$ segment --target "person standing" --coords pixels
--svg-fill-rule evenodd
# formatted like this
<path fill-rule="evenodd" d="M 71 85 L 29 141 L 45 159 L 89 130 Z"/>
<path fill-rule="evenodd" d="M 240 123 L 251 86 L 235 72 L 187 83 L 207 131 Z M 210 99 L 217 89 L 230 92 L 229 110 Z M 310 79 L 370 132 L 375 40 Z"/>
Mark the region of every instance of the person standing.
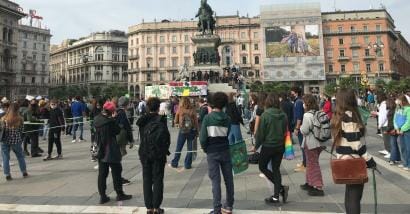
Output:
<path fill-rule="evenodd" d="M 306 94 L 303 99 L 304 103 L 305 112 L 303 118 L 303 122 L 300 128 L 300 132 L 304 135 L 303 140 L 302 146 L 304 150 L 306 157 L 307 162 L 306 173 L 306 183 L 301 186 L 302 190 L 308 191 L 308 195 L 313 196 L 324 196 L 323 185 L 323 180 L 321 171 L 319 163 L 319 159 L 320 153 L 324 150 L 320 143 L 315 137 L 312 131 L 314 128 L 315 113 L 320 110 L 316 100 L 314 96 L 310 94 Z"/>
<path fill-rule="evenodd" d="M 231 121 L 230 131 L 228 137 L 229 141 L 230 146 L 231 145 L 242 142 L 243 140 L 240 125 L 244 125 L 243 119 L 241 115 L 242 115 L 235 102 L 234 99 L 235 94 L 231 92 L 228 98 L 228 104 L 226 108 L 226 112 L 229 117 L 230 117 Z"/>
<path fill-rule="evenodd" d="M 256 142 L 255 147 L 250 150 L 255 151 L 261 147 L 259 163 L 259 169 L 270 182 L 274 184 L 274 194 L 271 196 L 265 199 L 265 202 L 275 204 L 280 202 L 279 198 L 281 194 L 284 204 L 287 200 L 289 187 L 282 185 L 282 180 L 280 171 L 280 167 L 285 149 L 285 137 L 288 122 L 286 114 L 280 109 L 280 105 L 279 96 L 275 94 L 271 94 L 266 98 L 264 111 L 260 118 L 260 122 L 257 128 L 256 135 Z M 271 170 L 267 169 L 269 164 L 271 164 Z"/>
<path fill-rule="evenodd" d="M 328 118 L 331 119 L 332 117 L 333 112 L 332 109 L 331 97 L 328 95 L 324 95 L 324 101 L 322 109 L 323 112 L 327 114 Z"/>
<path fill-rule="evenodd" d="M 103 112 L 95 117 L 96 137 L 99 150 L 97 155 L 98 163 L 98 190 L 100 197 L 100 204 L 104 204 L 110 201 L 110 199 L 106 194 L 106 181 L 109 171 L 109 167 L 111 170 L 114 187 L 117 195 L 117 201 L 129 200 L 133 197 L 130 195 L 126 195 L 123 190 L 122 179 L 121 180 L 122 167 L 121 163 L 122 157 L 119 146 L 116 141 L 116 135 L 118 135 L 120 131 L 120 127 L 114 118 L 117 116 L 115 104 L 111 102 L 106 102 L 103 107 Z"/>
<path fill-rule="evenodd" d="M 303 120 L 304 110 L 303 106 L 302 93 L 301 89 L 298 87 L 293 87 L 291 90 L 291 95 L 294 100 L 294 109 L 293 114 L 294 112 L 293 120 L 294 134 L 298 139 L 300 147 L 301 145 L 302 159 L 302 163 L 298 164 L 294 170 L 294 171 L 299 172 L 304 172 L 306 168 L 306 158 L 304 150 L 303 146 L 302 148 L 303 136 L 301 132 L 300 133 L 300 128 L 302 124 Z"/>
<path fill-rule="evenodd" d="M 51 100 L 50 105 L 51 110 L 49 112 L 49 123 L 50 129 L 48 135 L 48 155 L 43 159 L 46 160 L 57 159 L 61 159 L 63 158 L 62 154 L 61 137 L 61 133 L 64 129 L 65 124 L 62 110 L 57 106 L 57 100 Z M 51 156 L 53 148 L 53 144 L 56 144 L 57 150 L 57 156 L 53 158 Z"/>
<path fill-rule="evenodd" d="M 401 141 L 402 156 L 403 160 L 403 164 L 402 168 L 406 171 L 409 171 L 410 165 L 410 105 L 406 96 L 404 95 L 400 97 L 402 108 L 403 106 L 403 116 L 405 117 L 405 121 L 401 127 L 400 128 L 398 127 L 399 140 Z"/>
<path fill-rule="evenodd" d="M 388 112 L 387 117 L 388 123 L 387 127 L 386 132 L 390 137 L 390 148 L 391 150 L 389 164 L 393 165 L 401 161 L 401 157 L 400 152 L 398 145 L 398 135 L 396 129 L 395 121 L 394 120 L 396 112 L 400 109 L 400 103 L 399 101 L 396 105 L 396 100 L 393 96 L 387 99 L 387 108 Z"/>
<path fill-rule="evenodd" d="M 17 158 L 19 164 L 20 170 L 24 178 L 28 177 L 24 155 L 22 148 L 23 139 L 22 136 L 24 120 L 18 113 L 19 107 L 16 103 L 12 103 L 8 109 L 4 117 L 1 118 L 0 123 L 0 135 L 1 147 L 3 162 L 3 171 L 7 181 L 13 180 L 10 172 L 10 149 L 14 152 Z"/>
<path fill-rule="evenodd" d="M 74 101 L 71 105 L 71 110 L 73 118 L 74 123 L 73 126 L 73 138 L 72 143 L 77 143 L 76 134 L 78 127 L 80 130 L 80 136 L 78 142 L 84 141 L 83 134 L 83 129 L 84 117 L 86 113 L 86 108 L 85 104 L 81 101 L 81 97 L 80 96 L 76 96 Z"/>
<path fill-rule="evenodd" d="M 367 167 L 376 169 L 376 163 L 373 159 L 367 152 L 366 146 L 361 143 L 364 139 L 366 130 L 358 109 L 357 100 L 353 89 L 347 89 L 345 90 L 340 90 L 336 95 L 336 106 L 334 114 L 331 121 L 332 133 L 334 140 L 334 145 L 336 149 L 336 158 L 340 159 L 347 155 L 357 158 L 364 158 L 367 162 Z M 347 214 L 361 214 L 361 201 L 363 193 L 364 184 L 347 184 L 345 191 L 345 201 L 344 199 L 345 209 Z"/>
<path fill-rule="evenodd" d="M 211 112 L 211 108 L 208 105 L 206 98 L 200 98 L 199 103 L 200 107 L 199 105 L 199 124 L 202 124 L 202 122 L 204 118 L 207 114 Z"/>
<path fill-rule="evenodd" d="M 139 150 L 139 155 L 142 166 L 143 174 L 143 186 L 144 200 L 147 210 L 147 214 L 160 214 L 164 213 L 164 210 L 160 208 L 163 200 L 164 182 L 164 174 L 165 166 L 169 152 L 170 143 L 171 141 L 166 119 L 158 114 L 161 101 L 157 98 L 149 98 L 147 104 L 148 114 L 144 115 L 138 119 L 137 124 L 140 130 L 140 136 L 141 142 Z"/>
<path fill-rule="evenodd" d="M 286 115 L 288 120 L 288 129 L 289 131 L 293 130 L 292 124 L 293 123 L 289 122 L 293 120 L 293 105 L 291 101 L 289 99 L 288 95 L 285 93 L 283 93 L 280 95 L 281 109 Z"/>
<path fill-rule="evenodd" d="M 146 112 L 146 103 L 144 98 L 142 96 L 140 103 L 139 101 L 138 108 L 139 116 L 141 116 L 145 114 Z"/>
<path fill-rule="evenodd" d="M 222 92 L 217 92 L 211 97 L 213 109 L 203 120 L 200 133 L 200 141 L 201 147 L 207 155 L 208 169 L 208 174 L 212 183 L 213 203 L 213 207 L 212 214 L 221 214 L 222 212 L 228 214 L 232 213 L 234 201 L 234 187 L 231 156 L 229 150 L 229 145 L 228 136 L 230 129 L 230 117 L 221 110 L 228 104 L 228 96 Z M 226 201 L 223 207 L 221 203 L 221 171 L 225 182 L 226 190 Z"/>
<path fill-rule="evenodd" d="M 244 99 L 240 93 L 237 98 L 237 106 L 241 115 L 244 114 Z"/>
<path fill-rule="evenodd" d="M 73 122 L 71 108 L 71 101 L 65 102 L 64 103 L 64 115 L 66 122 L 66 128 L 65 133 L 66 135 L 70 135 L 72 134 L 72 130 L 73 126 L 72 124 Z"/>
<path fill-rule="evenodd" d="M 385 93 L 383 92 L 379 92 L 377 98 L 378 98 L 377 102 L 380 104 L 378 108 L 378 112 L 372 112 L 373 115 L 377 116 L 378 123 L 378 127 L 381 131 L 384 145 L 384 150 L 379 151 L 380 154 L 383 154 L 386 159 L 390 159 L 390 135 L 387 134 L 388 122 L 388 115 L 389 111 L 387 108 L 387 97 Z"/>
<path fill-rule="evenodd" d="M 198 119 L 197 114 L 194 107 L 190 101 L 187 97 L 183 97 L 180 104 L 178 111 L 175 117 L 175 123 L 179 129 L 174 159 L 172 161 L 170 165 L 173 168 L 178 168 L 179 160 L 181 156 L 181 152 L 184 146 L 185 142 L 187 142 L 187 153 L 185 158 L 184 165 L 185 169 L 191 169 L 192 161 L 192 153 L 193 141 L 198 134 Z"/>
<path fill-rule="evenodd" d="M 39 115 L 38 114 L 38 106 L 35 99 L 34 101 L 34 99 L 30 101 L 30 105 L 23 114 L 24 116 L 24 121 L 30 124 L 24 125 L 24 130 L 26 133 L 30 141 L 31 147 L 31 157 L 35 158 L 36 157 L 41 157 L 42 149 L 39 148 L 39 133 L 42 121 L 38 120 Z"/>

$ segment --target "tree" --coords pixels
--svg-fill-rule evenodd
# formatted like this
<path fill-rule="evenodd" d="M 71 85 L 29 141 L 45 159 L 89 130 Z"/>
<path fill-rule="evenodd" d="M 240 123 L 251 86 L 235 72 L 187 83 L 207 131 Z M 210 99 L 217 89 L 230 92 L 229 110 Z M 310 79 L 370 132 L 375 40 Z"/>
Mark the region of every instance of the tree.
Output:
<path fill-rule="evenodd" d="M 332 96 L 336 94 L 338 85 L 335 83 L 330 83 L 326 85 L 324 91 L 325 89 L 325 93 L 329 96 Z"/>
<path fill-rule="evenodd" d="M 104 88 L 102 91 L 104 95 L 104 96 L 113 97 L 118 97 L 123 96 L 128 93 L 127 87 L 123 86 L 119 86 L 114 84 L 111 84 Z"/>

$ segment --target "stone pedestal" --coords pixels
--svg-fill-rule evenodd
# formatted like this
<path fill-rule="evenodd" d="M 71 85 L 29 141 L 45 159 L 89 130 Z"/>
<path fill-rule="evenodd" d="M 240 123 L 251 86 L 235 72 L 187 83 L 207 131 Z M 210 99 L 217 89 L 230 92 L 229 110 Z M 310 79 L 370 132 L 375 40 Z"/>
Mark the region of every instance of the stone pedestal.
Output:
<path fill-rule="evenodd" d="M 220 46 L 221 41 L 220 37 L 218 35 L 206 34 L 204 35 L 197 35 L 193 37 L 192 36 L 192 40 L 196 46 L 196 51 L 194 54 L 194 65 L 195 67 L 200 66 L 218 66 L 219 68 L 220 60 L 220 56 L 218 50 L 219 44 Z"/>

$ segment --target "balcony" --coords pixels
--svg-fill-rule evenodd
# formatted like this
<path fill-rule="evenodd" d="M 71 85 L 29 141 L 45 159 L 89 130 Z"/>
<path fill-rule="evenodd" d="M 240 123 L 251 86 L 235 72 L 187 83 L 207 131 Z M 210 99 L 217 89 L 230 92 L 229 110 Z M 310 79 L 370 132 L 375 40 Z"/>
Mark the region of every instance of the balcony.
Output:
<path fill-rule="evenodd" d="M 139 55 L 137 54 L 133 54 L 135 55 L 129 55 L 128 58 L 130 60 L 138 60 L 139 59 Z"/>
<path fill-rule="evenodd" d="M 224 44 L 230 43 L 234 43 L 236 41 L 232 38 L 221 38 L 221 43 Z"/>
<path fill-rule="evenodd" d="M 338 59 L 338 61 L 346 61 L 350 60 L 350 57 L 346 56 L 339 56 Z"/>
<path fill-rule="evenodd" d="M 350 46 L 351 49 L 357 48 L 361 48 L 361 44 L 357 43 L 351 43 Z"/>
<path fill-rule="evenodd" d="M 366 55 L 368 56 L 364 56 L 364 60 L 375 60 L 376 58 L 376 56 L 374 55 Z"/>
<path fill-rule="evenodd" d="M 155 67 L 141 67 L 140 70 L 142 72 L 156 71 L 158 69 Z"/>

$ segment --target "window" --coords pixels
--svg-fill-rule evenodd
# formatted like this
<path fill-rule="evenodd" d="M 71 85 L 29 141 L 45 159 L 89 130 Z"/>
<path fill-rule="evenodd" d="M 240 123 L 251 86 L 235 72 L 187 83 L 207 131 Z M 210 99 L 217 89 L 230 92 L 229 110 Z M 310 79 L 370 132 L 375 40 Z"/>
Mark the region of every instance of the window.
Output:
<path fill-rule="evenodd" d="M 184 60 L 184 64 L 189 65 L 190 65 L 190 57 L 185 57 Z"/>
<path fill-rule="evenodd" d="M 246 44 L 242 44 L 241 49 L 242 51 L 246 51 Z"/>
<path fill-rule="evenodd" d="M 172 47 L 172 52 L 173 54 L 177 54 L 177 47 Z"/>
<path fill-rule="evenodd" d="M 247 58 L 248 57 L 244 56 L 242 58 L 242 64 L 247 64 Z"/>
<path fill-rule="evenodd" d="M 130 41 L 131 46 L 135 45 L 134 44 L 134 40 L 132 38 Z"/>
<path fill-rule="evenodd" d="M 343 38 L 339 38 L 339 45 L 343 45 L 344 43 L 344 42 Z"/>
<path fill-rule="evenodd" d="M 363 26 L 363 31 L 366 32 L 368 32 L 368 26 L 366 25 Z"/>
<path fill-rule="evenodd" d="M 164 36 L 160 36 L 160 43 L 165 43 L 165 37 Z"/>
<path fill-rule="evenodd" d="M 333 57 L 333 50 L 330 49 L 326 51 L 326 54 L 327 58 L 332 59 Z"/>
<path fill-rule="evenodd" d="M 45 62 L 46 60 L 46 55 L 44 53 L 42 56 L 42 61 Z"/>
<path fill-rule="evenodd" d="M 376 35 L 376 42 L 379 44 L 383 43 L 382 42 L 382 38 L 379 34 L 377 37 Z"/>
<path fill-rule="evenodd" d="M 189 35 L 184 35 L 184 40 L 185 42 L 189 42 Z"/>
<path fill-rule="evenodd" d="M 147 58 L 146 62 L 147 64 L 147 68 L 151 68 L 152 64 L 152 59 L 151 58 Z"/>
<path fill-rule="evenodd" d="M 147 81 L 152 81 L 152 73 L 151 72 L 147 72 L 146 78 L 147 76 Z"/>
<path fill-rule="evenodd" d="M 352 44 L 357 44 L 357 38 L 358 37 L 355 36 L 351 37 Z"/>
<path fill-rule="evenodd" d="M 37 36 L 38 38 L 37 34 L 34 34 L 34 40 L 37 40 Z"/>
<path fill-rule="evenodd" d="M 354 72 L 359 72 L 359 68 L 360 70 L 359 65 L 360 67 L 359 63 L 355 63 L 354 62 L 353 67 Z"/>
<path fill-rule="evenodd" d="M 383 63 L 379 63 L 379 71 L 384 71 L 384 64 Z"/>
<path fill-rule="evenodd" d="M 359 57 L 359 53 L 357 49 L 353 49 L 355 50 L 352 50 L 352 58 L 358 58 Z"/>
<path fill-rule="evenodd" d="M 241 32 L 241 38 L 244 39 L 245 39 L 246 35 L 246 33 L 245 32 Z"/>
<path fill-rule="evenodd" d="M 114 62 L 118 62 L 119 60 L 119 55 L 115 53 L 113 54 L 112 55 L 112 59 Z"/>
<path fill-rule="evenodd" d="M 255 51 L 259 50 L 259 45 L 258 44 L 254 44 L 254 49 Z"/>
<path fill-rule="evenodd" d="M 366 64 L 366 70 L 367 72 L 371 72 L 371 64 Z"/>
<path fill-rule="evenodd" d="M 331 73 L 333 72 L 333 65 L 331 64 L 329 65 L 328 66 L 328 72 Z"/>
<path fill-rule="evenodd" d="M 376 25 L 376 31 L 381 31 L 381 25 L 377 24 L 379 25 Z"/>
<path fill-rule="evenodd" d="M 331 45 L 332 39 L 333 38 L 326 38 L 326 41 L 327 45 Z"/>
<path fill-rule="evenodd" d="M 32 77 L 31 83 L 35 83 L 36 82 L 36 78 L 34 77 Z"/>
<path fill-rule="evenodd" d="M 46 46 L 47 45 L 43 44 L 43 51 L 46 51 Z"/>
<path fill-rule="evenodd" d="M 147 42 L 148 44 L 152 43 L 152 37 L 151 36 L 147 36 Z"/>
<path fill-rule="evenodd" d="M 25 77 L 23 75 L 21 78 L 21 82 L 23 83 L 27 82 L 25 80 Z"/>
<path fill-rule="evenodd" d="M 26 33 L 24 33 L 24 38 L 27 39 L 28 38 L 28 34 Z"/>
<path fill-rule="evenodd" d="M 369 36 L 364 36 L 364 40 L 366 45 L 370 43 Z"/>
<path fill-rule="evenodd" d="M 259 64 L 260 63 L 259 60 L 259 56 L 255 56 L 255 64 Z"/>
<path fill-rule="evenodd" d="M 165 73 L 161 72 L 160 75 L 160 81 L 165 81 Z"/>
<path fill-rule="evenodd" d="M 189 46 L 185 46 L 184 49 L 184 53 L 187 54 L 188 54 L 190 50 L 189 51 Z"/>
<path fill-rule="evenodd" d="M 346 71 L 346 67 L 343 63 L 341 66 L 341 73 L 345 73 Z"/>
<path fill-rule="evenodd" d="M 338 29 L 338 33 L 343 33 L 343 27 L 339 26 Z"/>
<path fill-rule="evenodd" d="M 165 66 L 165 60 L 166 59 L 162 58 L 160 59 L 159 60 L 160 68 L 164 68 Z"/>
<path fill-rule="evenodd" d="M 26 58 L 27 54 L 27 52 L 25 51 L 21 52 L 23 53 L 23 58 Z"/>
<path fill-rule="evenodd" d="M 103 61 L 104 59 L 104 51 L 102 47 L 97 47 L 95 53 L 96 51 L 95 56 L 95 60 L 98 61 Z"/>
<path fill-rule="evenodd" d="M 23 43 L 23 47 L 26 48 L 27 48 L 27 42 L 25 40 Z"/>
<path fill-rule="evenodd" d="M 177 36 L 175 35 L 172 36 L 172 41 L 173 43 L 177 42 Z"/>
<path fill-rule="evenodd" d="M 22 70 L 25 71 L 27 66 L 25 65 L 27 64 L 22 64 Z"/>
<path fill-rule="evenodd" d="M 36 61 L 36 54 L 33 54 L 33 61 Z"/>
<path fill-rule="evenodd" d="M 164 47 L 160 47 L 160 54 L 164 54 L 165 52 L 165 48 Z"/>
<path fill-rule="evenodd" d="M 260 76 L 260 71 L 259 70 L 255 70 L 255 74 L 256 78 L 259 78 Z"/>
<path fill-rule="evenodd" d="M 339 56 L 341 57 L 345 57 L 345 50 L 343 49 L 341 50 L 339 50 Z"/>
<path fill-rule="evenodd" d="M 46 78 L 42 77 L 41 82 L 43 85 L 45 83 L 45 79 Z"/>
<path fill-rule="evenodd" d="M 255 39 L 258 39 L 259 35 L 258 32 L 254 32 L 253 34 Z"/>
<path fill-rule="evenodd" d="M 35 43 L 33 43 L 33 49 L 36 50 L 37 48 L 37 44 Z"/>
<path fill-rule="evenodd" d="M 96 65 L 95 68 L 96 71 L 102 71 L 103 70 L 103 66 L 101 65 Z"/>
<path fill-rule="evenodd" d="M 369 49 L 365 49 L 365 56 L 370 56 L 370 50 Z"/>
<path fill-rule="evenodd" d="M 46 65 L 42 64 L 42 70 L 44 73 Z"/>
<path fill-rule="evenodd" d="M 178 65 L 176 64 L 178 64 L 177 60 L 178 62 L 178 58 L 172 58 L 172 67 L 177 67 Z"/>
<path fill-rule="evenodd" d="M 377 57 L 382 57 L 383 55 L 383 50 L 381 48 L 376 50 Z"/>
<path fill-rule="evenodd" d="M 356 32 L 355 26 L 351 26 L 351 32 Z"/>
<path fill-rule="evenodd" d="M 152 47 L 151 49 L 150 47 L 146 49 L 147 55 L 151 55 L 152 53 Z"/>

